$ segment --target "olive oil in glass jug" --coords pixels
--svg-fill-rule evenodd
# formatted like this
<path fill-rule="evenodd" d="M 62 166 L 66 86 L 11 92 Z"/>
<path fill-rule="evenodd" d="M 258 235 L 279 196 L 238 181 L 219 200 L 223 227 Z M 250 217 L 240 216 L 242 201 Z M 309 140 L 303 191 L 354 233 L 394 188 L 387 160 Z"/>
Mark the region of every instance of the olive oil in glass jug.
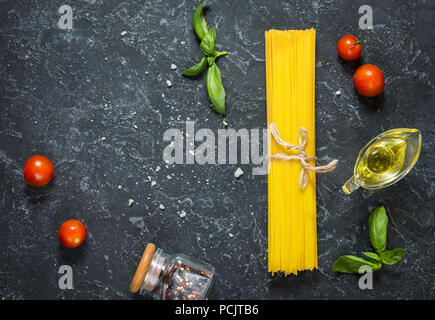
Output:
<path fill-rule="evenodd" d="M 405 176 L 413 167 L 417 161 L 420 153 L 422 136 L 419 130 L 415 129 L 401 128 L 397 128 L 385 132 L 379 135 L 366 144 L 360 152 L 356 161 L 354 169 L 354 176 L 343 185 L 342 190 L 348 195 L 360 187 L 368 189 L 378 189 L 387 187 L 395 183 Z"/>

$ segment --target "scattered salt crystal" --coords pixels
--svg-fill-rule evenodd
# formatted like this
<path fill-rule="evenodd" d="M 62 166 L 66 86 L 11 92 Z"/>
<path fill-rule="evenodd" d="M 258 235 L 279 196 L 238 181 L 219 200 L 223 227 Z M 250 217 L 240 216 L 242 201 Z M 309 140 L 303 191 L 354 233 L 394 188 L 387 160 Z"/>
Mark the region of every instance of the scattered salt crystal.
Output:
<path fill-rule="evenodd" d="M 166 80 L 166 83 L 168 87 L 172 87 L 172 82 L 170 80 Z"/>
<path fill-rule="evenodd" d="M 157 166 L 155 170 L 157 172 L 161 170 L 161 167 L 159 166 Z"/>
<path fill-rule="evenodd" d="M 186 42 L 184 41 L 179 42 L 183 45 L 185 45 Z"/>
<path fill-rule="evenodd" d="M 168 175 L 167 174 L 167 178 L 168 180 L 172 179 L 172 176 Z"/>
<path fill-rule="evenodd" d="M 122 186 L 120 185 L 118 185 L 118 189 L 121 190 Z"/>
<path fill-rule="evenodd" d="M 174 64 L 171 64 L 171 70 L 176 70 L 177 68 L 178 67 Z"/>
<path fill-rule="evenodd" d="M 121 34 L 121 36 L 123 36 L 127 34 L 127 31 L 122 31 Z"/>
<path fill-rule="evenodd" d="M 182 218 L 186 216 L 186 213 L 183 209 L 180 214 L 178 215 Z"/>
<path fill-rule="evenodd" d="M 339 95 L 341 95 L 341 91 L 339 90 L 337 90 L 335 94 L 338 96 Z"/>
<path fill-rule="evenodd" d="M 234 173 L 235 178 L 238 178 L 243 175 L 243 172 L 241 168 L 237 168 L 237 169 Z"/>
<path fill-rule="evenodd" d="M 160 204 L 159 207 L 162 211 L 163 210 L 165 209 L 165 206 L 162 204 Z"/>
<path fill-rule="evenodd" d="M 224 120 L 223 119 L 223 123 L 226 128 L 228 125 L 228 123 Z"/>
<path fill-rule="evenodd" d="M 235 236 L 231 233 L 229 233 L 229 237 L 231 237 L 231 238 Z"/>
<path fill-rule="evenodd" d="M 104 137 L 102 137 L 101 140 L 104 141 L 107 139 Z"/>
<path fill-rule="evenodd" d="M 129 199 L 128 201 L 128 205 L 129 207 L 133 205 L 134 201 L 133 199 Z"/>
<path fill-rule="evenodd" d="M 156 185 L 156 181 L 151 181 L 151 186 L 155 186 Z"/>

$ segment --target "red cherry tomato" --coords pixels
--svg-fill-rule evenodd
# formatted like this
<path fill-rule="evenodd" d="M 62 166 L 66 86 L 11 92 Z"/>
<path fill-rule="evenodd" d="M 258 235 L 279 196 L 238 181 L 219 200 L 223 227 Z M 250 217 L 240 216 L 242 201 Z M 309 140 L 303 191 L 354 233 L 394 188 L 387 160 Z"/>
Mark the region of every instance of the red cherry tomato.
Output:
<path fill-rule="evenodd" d="M 50 160 L 44 156 L 38 155 L 34 155 L 28 159 L 25 165 L 24 170 L 24 177 L 27 183 L 31 186 L 36 187 L 40 187 L 45 185 L 50 182 L 53 176 L 53 170 L 54 172 L 53 166 Z"/>
<path fill-rule="evenodd" d="M 358 59 L 361 55 L 362 49 L 361 45 L 361 41 L 358 38 L 351 35 L 345 35 L 338 41 L 337 48 L 338 53 L 341 58 L 349 61 Z"/>
<path fill-rule="evenodd" d="M 358 92 L 363 95 L 369 97 L 373 97 L 379 95 L 383 91 L 385 83 L 383 72 L 376 66 L 371 64 L 367 64 L 359 67 L 356 71 L 353 78 L 355 87 Z"/>
<path fill-rule="evenodd" d="M 87 233 L 86 228 L 83 223 L 77 220 L 68 220 L 62 224 L 58 231 L 58 237 L 59 241 L 64 247 L 71 248 L 75 248 L 82 244 L 86 238 Z"/>

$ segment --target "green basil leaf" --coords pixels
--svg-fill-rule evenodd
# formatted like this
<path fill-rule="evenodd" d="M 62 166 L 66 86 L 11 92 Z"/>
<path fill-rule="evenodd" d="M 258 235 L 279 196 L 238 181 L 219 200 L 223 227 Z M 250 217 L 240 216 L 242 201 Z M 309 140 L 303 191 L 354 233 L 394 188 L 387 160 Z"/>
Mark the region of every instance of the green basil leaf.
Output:
<path fill-rule="evenodd" d="M 214 27 L 210 29 L 202 40 L 200 44 L 200 48 L 203 54 L 208 57 L 214 57 L 216 53 L 214 49 L 216 41 L 216 28 Z"/>
<path fill-rule="evenodd" d="M 408 252 L 404 249 L 400 248 L 389 251 L 385 251 L 381 253 L 381 258 L 383 263 L 391 265 L 396 263 L 401 260 L 401 258 Z"/>
<path fill-rule="evenodd" d="M 214 62 L 208 69 L 207 74 L 207 91 L 210 99 L 213 105 L 213 109 L 217 112 L 223 115 L 227 114 L 226 113 L 225 106 L 225 92 L 224 88 L 222 84 L 221 73 L 219 69 Z"/>
<path fill-rule="evenodd" d="M 381 259 L 379 255 L 375 253 L 369 252 L 362 252 L 362 254 L 363 254 L 369 258 L 374 260 L 377 261 L 381 261 Z"/>
<path fill-rule="evenodd" d="M 386 248 L 387 231 L 388 219 L 384 206 L 381 206 L 373 211 L 370 215 L 368 219 L 370 240 L 375 250 L 379 253 L 383 252 Z"/>
<path fill-rule="evenodd" d="M 194 76 L 198 75 L 203 71 L 207 64 L 207 58 L 205 57 L 203 57 L 198 64 L 197 64 L 190 68 L 186 70 L 182 73 L 185 76 Z"/>
<path fill-rule="evenodd" d="M 380 262 L 375 262 L 375 261 L 350 255 L 346 255 L 338 258 L 335 262 L 332 268 L 332 271 L 347 273 L 358 273 L 361 266 L 367 265 L 371 267 L 374 272 L 380 269 L 382 265 Z"/>
<path fill-rule="evenodd" d="M 208 0 L 206 0 L 199 5 L 195 11 L 193 18 L 193 23 L 194 29 L 196 33 L 200 40 L 202 40 L 207 33 L 208 31 L 207 24 L 203 14 L 203 8 L 207 1 Z"/>

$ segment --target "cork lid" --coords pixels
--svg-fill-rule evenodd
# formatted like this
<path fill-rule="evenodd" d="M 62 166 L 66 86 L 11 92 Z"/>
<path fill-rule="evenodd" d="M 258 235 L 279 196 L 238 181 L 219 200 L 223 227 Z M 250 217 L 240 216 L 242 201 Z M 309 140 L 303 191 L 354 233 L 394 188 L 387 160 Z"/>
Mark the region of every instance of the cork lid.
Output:
<path fill-rule="evenodd" d="M 139 290 L 143 283 L 147 272 L 152 260 L 156 250 L 156 246 L 152 243 L 148 243 L 145 249 L 141 259 L 135 273 L 130 285 L 129 290 L 134 293 L 135 293 Z"/>

